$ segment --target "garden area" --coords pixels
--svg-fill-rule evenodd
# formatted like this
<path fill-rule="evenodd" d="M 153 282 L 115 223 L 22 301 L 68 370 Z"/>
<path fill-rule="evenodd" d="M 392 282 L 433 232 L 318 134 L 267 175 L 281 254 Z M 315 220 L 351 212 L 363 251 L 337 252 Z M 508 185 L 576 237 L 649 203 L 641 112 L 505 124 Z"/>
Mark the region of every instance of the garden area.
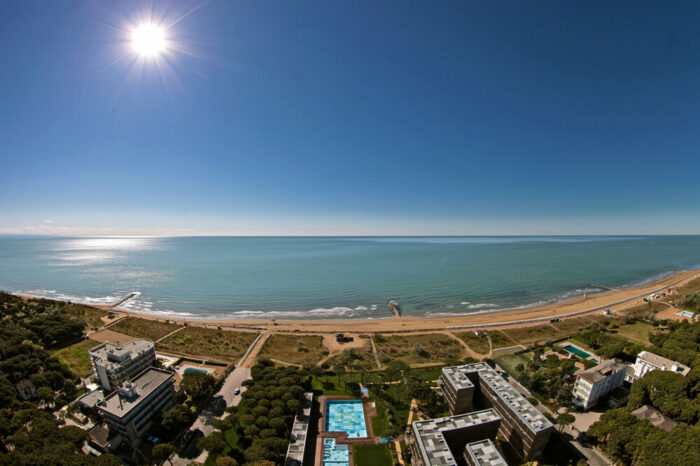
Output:
<path fill-rule="evenodd" d="M 128 335 L 137 338 L 141 338 L 150 339 L 154 341 L 159 339 L 181 327 L 181 326 L 158 321 L 133 317 L 129 317 L 120 321 L 109 327 L 110 330 Z"/>
<path fill-rule="evenodd" d="M 394 463 L 393 454 L 386 444 L 361 444 L 359 445 L 353 445 L 353 457 L 355 465 L 370 466 L 392 466 Z"/>
<path fill-rule="evenodd" d="M 70 368 L 75 373 L 82 377 L 88 377 L 93 373 L 90 358 L 88 351 L 99 343 L 91 340 L 85 340 L 76 344 L 54 351 L 53 355 Z"/>
<path fill-rule="evenodd" d="M 373 337 L 380 361 L 384 364 L 393 359 L 398 359 L 408 364 L 445 363 L 452 360 L 458 360 L 464 357 L 464 351 L 462 346 L 452 338 L 444 334 L 438 333 L 410 335 L 385 335 L 377 334 Z"/>
<path fill-rule="evenodd" d="M 266 341 L 259 355 L 285 363 L 299 365 L 314 364 L 323 358 L 324 354 L 327 350 L 322 343 L 322 337 L 317 335 L 287 335 L 273 334 Z"/>
<path fill-rule="evenodd" d="M 178 354 L 184 354 L 208 360 L 216 360 L 229 363 L 237 363 L 258 334 L 251 332 L 239 332 L 210 329 L 199 327 L 187 327 L 156 344 L 159 351 L 170 352 Z"/>

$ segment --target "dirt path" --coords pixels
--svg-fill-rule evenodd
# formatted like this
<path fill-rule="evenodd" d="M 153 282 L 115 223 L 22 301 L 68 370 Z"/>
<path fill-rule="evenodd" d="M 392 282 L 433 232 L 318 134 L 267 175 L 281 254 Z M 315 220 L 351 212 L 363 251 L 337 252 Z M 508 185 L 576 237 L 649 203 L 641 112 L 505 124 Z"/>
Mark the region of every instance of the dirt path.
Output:
<path fill-rule="evenodd" d="M 255 363 L 257 359 L 258 354 L 262 349 L 268 338 L 270 337 L 271 333 L 267 332 L 268 333 L 261 333 L 259 337 L 255 340 L 244 356 L 242 358 L 239 363 L 238 367 L 245 368 L 251 368 Z"/>
<path fill-rule="evenodd" d="M 463 348 L 468 355 L 476 359 L 481 359 L 487 355 L 481 354 L 476 352 L 472 349 L 461 339 L 455 335 L 449 332 L 440 332 L 443 334 L 457 341 Z"/>
<path fill-rule="evenodd" d="M 378 357 L 378 355 L 375 344 L 374 343 L 373 338 L 370 334 L 369 340 L 371 344 L 373 353 L 378 369 L 382 369 L 382 365 Z"/>

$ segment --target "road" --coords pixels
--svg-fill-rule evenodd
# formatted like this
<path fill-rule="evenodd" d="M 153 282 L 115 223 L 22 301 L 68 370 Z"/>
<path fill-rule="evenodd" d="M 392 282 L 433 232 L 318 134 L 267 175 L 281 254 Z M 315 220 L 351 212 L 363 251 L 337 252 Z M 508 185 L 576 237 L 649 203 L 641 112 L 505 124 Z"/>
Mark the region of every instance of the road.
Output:
<path fill-rule="evenodd" d="M 218 392 L 212 396 L 210 404 L 201 413 L 189 429 L 192 432 L 201 431 L 204 437 L 210 435 L 215 429 L 211 424 L 216 420 L 222 419 L 229 415 L 225 410 L 220 414 L 215 414 L 221 410 L 221 403 L 225 403 L 226 408 L 236 406 L 240 403 L 242 394 L 246 388 L 241 386 L 243 382 L 251 378 L 251 368 L 254 364 L 258 354 L 269 337 L 270 333 L 261 333 L 252 343 L 241 358 L 233 371 L 227 376 Z M 170 459 L 172 466 L 185 466 L 192 463 L 204 463 L 208 456 L 208 451 L 203 451 L 197 458 L 184 458 L 175 453 Z M 242 392 L 238 395 L 234 394 L 235 388 L 240 388 Z"/>

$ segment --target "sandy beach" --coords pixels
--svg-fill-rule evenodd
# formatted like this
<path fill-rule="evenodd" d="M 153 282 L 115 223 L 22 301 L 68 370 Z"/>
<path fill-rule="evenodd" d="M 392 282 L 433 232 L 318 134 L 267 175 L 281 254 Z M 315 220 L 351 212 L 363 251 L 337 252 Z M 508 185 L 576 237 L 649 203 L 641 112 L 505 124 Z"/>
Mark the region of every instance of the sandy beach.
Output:
<path fill-rule="evenodd" d="M 600 312 L 607 308 L 619 313 L 643 303 L 643 298 L 652 293 L 682 286 L 700 276 L 700 269 L 676 273 L 660 280 L 632 288 L 615 289 L 585 297 L 580 297 L 566 301 L 538 307 L 476 313 L 451 316 L 386 318 L 382 319 L 284 320 L 273 321 L 269 319 L 247 320 L 231 319 L 225 320 L 168 318 L 151 314 L 135 312 L 108 306 L 95 306 L 97 307 L 147 319 L 163 321 L 168 320 L 176 323 L 207 327 L 220 327 L 230 329 L 263 329 L 274 332 L 333 333 L 339 332 L 356 333 L 378 333 L 411 332 L 516 326 L 557 318 L 573 317 Z"/>

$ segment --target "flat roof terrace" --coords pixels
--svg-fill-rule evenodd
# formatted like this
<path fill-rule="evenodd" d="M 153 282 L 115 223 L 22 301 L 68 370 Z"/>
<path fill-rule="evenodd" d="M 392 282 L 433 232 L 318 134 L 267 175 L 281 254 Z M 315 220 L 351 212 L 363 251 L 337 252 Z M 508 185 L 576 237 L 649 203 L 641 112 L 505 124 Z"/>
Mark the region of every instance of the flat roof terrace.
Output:
<path fill-rule="evenodd" d="M 413 422 L 414 439 L 418 444 L 420 449 L 427 461 L 429 465 L 456 465 L 457 463 L 444 436 L 444 432 L 463 429 L 501 420 L 501 418 L 493 408 L 447 417 Z"/>
<path fill-rule="evenodd" d="M 442 373 L 449 382 L 458 390 L 472 388 L 475 386 L 468 377 L 466 372 L 460 370 L 460 366 L 453 366 L 451 367 L 445 367 L 442 369 Z"/>
<path fill-rule="evenodd" d="M 302 404 L 301 411 L 295 417 L 292 429 L 292 439 L 288 447 L 285 463 L 286 466 L 294 466 L 303 464 L 309 426 L 311 421 L 311 415 L 313 400 L 313 392 L 305 392 L 302 396 Z"/>
<path fill-rule="evenodd" d="M 446 368 L 455 371 L 459 371 L 463 373 L 465 378 L 468 373 L 478 372 L 480 383 L 487 383 L 495 395 L 499 397 L 509 408 L 511 412 L 515 414 L 525 423 L 528 428 L 534 432 L 538 432 L 553 427 L 552 423 L 494 369 L 486 363 L 477 363 L 461 366 L 457 366 Z"/>
<path fill-rule="evenodd" d="M 151 394 L 174 377 L 173 373 L 165 370 L 154 368 L 149 368 L 139 374 L 130 381 L 122 385 L 129 384 L 135 396 L 129 397 L 121 395 L 118 390 L 108 397 L 99 408 L 102 411 L 118 418 L 122 418 L 146 399 Z"/>
<path fill-rule="evenodd" d="M 474 464 L 487 466 L 508 466 L 506 462 L 491 439 L 487 439 L 467 444 L 464 450 Z"/>

